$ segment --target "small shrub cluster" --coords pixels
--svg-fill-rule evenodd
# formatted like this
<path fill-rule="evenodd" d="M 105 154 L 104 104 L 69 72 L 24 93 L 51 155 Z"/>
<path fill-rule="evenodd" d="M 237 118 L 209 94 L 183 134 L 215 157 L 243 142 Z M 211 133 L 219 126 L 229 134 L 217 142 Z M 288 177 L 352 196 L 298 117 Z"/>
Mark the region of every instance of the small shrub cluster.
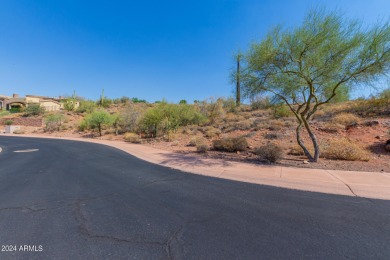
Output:
<path fill-rule="evenodd" d="M 203 144 L 204 143 L 204 139 L 201 137 L 192 137 L 190 141 L 189 142 L 188 146 L 195 147 L 200 144 Z"/>
<path fill-rule="evenodd" d="M 222 132 L 220 129 L 210 126 L 209 126 L 204 129 L 204 133 L 205 137 L 210 138 L 218 137 Z"/>
<path fill-rule="evenodd" d="M 95 110 L 97 106 L 96 102 L 89 100 L 84 100 L 80 101 L 80 104 L 76 111 L 79 113 L 91 113 Z"/>
<path fill-rule="evenodd" d="M 152 107 L 147 109 L 140 121 L 140 127 L 141 131 L 153 137 L 157 137 L 159 135 L 163 135 L 171 131 L 175 132 L 180 126 L 194 125 L 198 125 L 204 122 L 205 118 L 200 112 L 196 110 L 195 106 L 186 104 L 170 104 L 166 102 L 161 102 Z"/>
<path fill-rule="evenodd" d="M 293 116 L 293 113 L 291 111 L 287 106 L 288 105 L 277 105 L 279 106 L 274 106 L 273 113 L 274 118 L 283 118 Z"/>
<path fill-rule="evenodd" d="M 126 133 L 125 133 L 123 138 L 124 138 L 125 141 L 132 143 L 141 143 L 141 140 L 138 134 L 130 132 Z"/>
<path fill-rule="evenodd" d="M 4 123 L 4 125 L 12 125 L 13 123 L 13 121 L 11 120 L 5 120 Z"/>
<path fill-rule="evenodd" d="M 196 145 L 197 152 L 201 153 L 205 153 L 209 150 L 209 146 L 203 143 L 199 144 Z"/>
<path fill-rule="evenodd" d="M 213 149 L 219 151 L 233 152 L 240 151 L 244 151 L 248 147 L 248 143 L 246 138 L 244 137 L 230 137 L 226 138 L 223 138 L 218 140 L 214 140 L 213 143 Z"/>
<path fill-rule="evenodd" d="M 62 114 L 50 114 L 52 115 L 47 116 L 45 120 L 45 131 L 60 131 L 61 129 L 62 123 L 64 122 L 65 118 L 66 117 Z"/>
<path fill-rule="evenodd" d="M 24 114 L 25 117 L 38 116 L 43 115 L 45 112 L 45 108 L 40 106 L 39 104 L 31 104 L 25 109 Z"/>
<path fill-rule="evenodd" d="M 340 124 L 345 126 L 349 126 L 356 125 L 361 121 L 360 117 L 357 116 L 351 113 L 341 113 L 333 117 L 331 122 L 336 124 Z"/>
<path fill-rule="evenodd" d="M 266 160 L 273 163 L 276 162 L 281 159 L 283 155 L 283 151 L 281 147 L 278 145 L 274 143 L 269 142 L 267 144 L 257 148 L 255 151 L 255 154 L 259 156 L 260 159 Z"/>
<path fill-rule="evenodd" d="M 342 139 L 336 139 L 328 141 L 328 142 L 324 147 L 322 152 L 322 156 L 329 159 L 343 160 L 352 161 L 368 161 L 369 159 L 368 153 L 357 145 L 348 140 L 344 138 L 340 138 Z"/>

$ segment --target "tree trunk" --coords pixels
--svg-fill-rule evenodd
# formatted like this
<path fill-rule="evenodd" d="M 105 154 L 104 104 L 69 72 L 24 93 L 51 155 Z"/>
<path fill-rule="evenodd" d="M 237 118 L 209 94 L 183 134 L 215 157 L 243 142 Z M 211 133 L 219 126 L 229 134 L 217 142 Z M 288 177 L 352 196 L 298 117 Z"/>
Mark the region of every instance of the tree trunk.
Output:
<path fill-rule="evenodd" d="M 315 135 L 312 131 L 309 124 L 306 119 L 303 119 L 304 124 L 307 131 L 311 139 L 314 149 L 314 157 L 310 158 L 312 159 L 309 158 L 309 161 L 314 162 L 318 162 L 319 157 L 320 153 L 320 150 L 319 145 L 317 139 Z"/>
<path fill-rule="evenodd" d="M 320 150 L 317 139 L 315 135 L 312 131 L 310 127 L 310 126 L 305 118 L 300 118 L 300 122 L 297 128 L 296 129 L 296 135 L 297 141 L 301 148 L 303 149 L 304 153 L 307 157 L 310 162 L 318 162 L 319 157 L 320 153 Z M 308 133 L 313 145 L 314 149 L 314 156 L 313 154 L 312 156 L 306 147 L 301 137 L 302 124 L 303 124 Z"/>
<path fill-rule="evenodd" d="M 98 126 L 99 135 L 102 136 L 102 128 L 100 124 Z"/>

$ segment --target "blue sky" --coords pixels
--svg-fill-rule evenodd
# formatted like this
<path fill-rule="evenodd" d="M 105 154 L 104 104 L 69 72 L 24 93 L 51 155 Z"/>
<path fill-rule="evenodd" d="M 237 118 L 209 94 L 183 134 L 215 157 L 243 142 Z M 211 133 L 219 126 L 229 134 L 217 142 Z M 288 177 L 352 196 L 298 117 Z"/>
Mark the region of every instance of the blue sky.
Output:
<path fill-rule="evenodd" d="M 231 95 L 233 86 L 229 83 L 229 70 L 233 65 L 233 53 L 240 49 L 245 51 L 252 42 L 259 41 L 272 26 L 280 23 L 289 26 L 299 25 L 308 9 L 319 4 L 331 10 L 339 9 L 348 17 L 362 19 L 365 24 L 372 24 L 379 19 L 386 20 L 390 17 L 390 0 L 331 0 L 327 1 L 301 0 L 242 0 L 152 1 L 82 1 L 78 0 L 46 1 L 0 0 L 0 94 L 9 95 L 13 93 L 55 96 L 70 94 L 75 90 L 77 95 L 96 100 L 104 87 L 106 96 L 111 98 L 125 96 L 142 98 L 152 102 L 164 98 L 175 103 L 183 98 L 190 101 Z"/>

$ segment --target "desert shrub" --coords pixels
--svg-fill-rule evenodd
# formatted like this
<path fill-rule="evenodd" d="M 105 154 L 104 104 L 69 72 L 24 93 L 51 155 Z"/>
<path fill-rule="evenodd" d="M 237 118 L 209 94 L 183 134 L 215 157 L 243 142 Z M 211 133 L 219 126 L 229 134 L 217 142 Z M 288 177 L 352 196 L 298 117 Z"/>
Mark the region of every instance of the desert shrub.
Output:
<path fill-rule="evenodd" d="M 239 114 L 233 113 L 227 113 L 224 118 L 224 122 L 239 122 L 245 120 L 245 117 Z"/>
<path fill-rule="evenodd" d="M 10 112 L 8 111 L 1 111 L 0 109 L 0 118 L 10 114 Z"/>
<path fill-rule="evenodd" d="M 109 98 L 105 97 L 101 97 L 97 102 L 96 100 L 96 105 L 101 106 L 99 107 L 108 108 L 112 103 L 113 105 L 113 100 Z"/>
<path fill-rule="evenodd" d="M 282 129 L 285 125 L 283 121 L 281 120 L 270 120 L 268 123 L 268 129 L 272 131 L 277 131 Z"/>
<path fill-rule="evenodd" d="M 104 128 L 112 126 L 112 125 L 114 121 L 114 117 L 104 110 L 96 110 L 84 118 L 83 126 L 87 128 L 88 129 L 97 129 L 100 136 L 102 136 L 102 131 Z"/>
<path fill-rule="evenodd" d="M 247 130 L 251 129 L 253 124 L 253 120 L 248 120 L 250 119 L 243 121 L 235 123 L 237 124 L 235 125 L 238 130 Z"/>
<path fill-rule="evenodd" d="M 224 138 L 216 140 L 213 141 L 213 149 L 219 151 L 233 152 L 240 151 L 244 151 L 248 147 L 248 143 L 246 138 L 244 137 L 227 137 L 229 138 Z"/>
<path fill-rule="evenodd" d="M 61 128 L 63 121 L 64 123 L 65 117 L 63 114 L 52 114 L 48 116 L 47 116 L 45 120 L 45 130 L 48 131 L 59 131 Z"/>
<path fill-rule="evenodd" d="M 124 138 L 125 141 L 132 143 L 141 143 L 141 139 L 138 134 L 130 132 L 126 133 L 125 133 L 123 138 Z"/>
<path fill-rule="evenodd" d="M 206 117 L 209 124 L 213 124 L 221 120 L 225 117 L 225 111 L 223 107 L 223 99 L 219 99 L 215 100 L 211 97 L 210 99 L 202 101 L 202 102 L 194 104 L 197 109 Z"/>
<path fill-rule="evenodd" d="M 88 129 L 88 122 L 86 120 L 82 120 L 77 126 L 78 130 L 83 132 L 84 131 Z"/>
<path fill-rule="evenodd" d="M 199 112 L 196 109 L 193 105 L 183 104 L 171 104 L 164 102 L 159 103 L 155 105 L 157 106 L 147 109 L 140 122 L 140 126 L 145 133 L 155 137 L 161 132 L 163 134 L 170 132 L 174 132 L 181 126 L 200 124 L 205 120 L 204 116 Z"/>
<path fill-rule="evenodd" d="M 231 98 L 226 99 L 222 99 L 222 105 L 224 110 L 228 112 L 235 112 L 237 107 L 236 108 L 236 104 L 235 99 L 230 97 Z"/>
<path fill-rule="evenodd" d="M 380 94 L 379 92 L 379 98 L 384 99 L 390 99 L 390 88 L 386 88 L 388 89 L 384 89 Z"/>
<path fill-rule="evenodd" d="M 322 156 L 329 159 L 343 160 L 354 161 L 368 161 L 369 159 L 368 153 L 357 145 L 344 138 L 340 139 L 335 139 L 328 141 L 324 147 L 322 152 Z"/>
<path fill-rule="evenodd" d="M 35 116 L 39 116 L 45 113 L 45 108 L 40 106 L 39 104 L 31 104 L 25 109 L 23 117 L 24 116 L 26 117 Z"/>
<path fill-rule="evenodd" d="M 252 110 L 267 109 L 271 107 L 272 105 L 270 101 L 269 97 L 261 97 L 257 96 L 253 98 L 252 97 L 250 105 Z"/>
<path fill-rule="evenodd" d="M 12 125 L 13 123 L 13 121 L 11 120 L 5 120 L 4 123 L 4 125 Z"/>
<path fill-rule="evenodd" d="M 270 162 L 276 162 L 281 159 L 283 155 L 283 151 L 281 147 L 278 145 L 274 143 L 270 143 L 270 142 L 262 146 L 255 149 L 255 154 L 259 156 L 260 159 L 268 160 Z"/>
<path fill-rule="evenodd" d="M 87 100 L 84 100 L 80 101 L 80 104 L 76 111 L 79 113 L 91 113 L 96 109 L 97 105 L 94 101 Z"/>
<path fill-rule="evenodd" d="M 197 152 L 201 153 L 205 153 L 209 150 L 209 146 L 203 143 L 202 144 L 198 144 L 196 147 Z"/>
<path fill-rule="evenodd" d="M 276 118 L 281 118 L 293 116 L 293 114 L 289 108 L 285 105 L 275 105 L 273 108 L 273 117 Z"/>
<path fill-rule="evenodd" d="M 358 124 L 361 120 L 360 117 L 350 113 L 340 113 L 332 118 L 331 122 L 339 124 L 346 126 L 354 125 Z"/>
<path fill-rule="evenodd" d="M 137 132 L 139 127 L 139 124 L 144 112 L 144 107 L 138 106 L 140 105 L 135 105 L 132 103 L 128 103 L 124 109 L 119 113 L 118 118 L 118 126 L 120 130 L 121 133 L 126 132 Z"/>
<path fill-rule="evenodd" d="M 218 136 L 222 133 L 220 129 L 210 126 L 208 126 L 204 131 L 204 135 L 209 138 L 213 138 Z"/>
<path fill-rule="evenodd" d="M 189 146 L 196 147 L 197 145 L 202 144 L 204 143 L 204 139 L 201 137 L 192 137 L 189 142 L 188 145 Z"/>

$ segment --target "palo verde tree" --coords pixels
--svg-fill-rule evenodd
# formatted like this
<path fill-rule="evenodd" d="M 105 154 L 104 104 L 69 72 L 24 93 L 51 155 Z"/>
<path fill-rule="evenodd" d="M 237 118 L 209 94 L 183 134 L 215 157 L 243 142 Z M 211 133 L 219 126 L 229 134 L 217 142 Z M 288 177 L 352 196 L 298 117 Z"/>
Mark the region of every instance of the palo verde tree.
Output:
<path fill-rule="evenodd" d="M 112 126 L 115 121 L 115 117 L 111 115 L 106 111 L 102 109 L 98 110 L 95 110 L 90 114 L 85 117 L 84 122 L 87 127 L 91 129 L 97 129 L 100 136 L 102 136 L 102 131 L 105 127 L 109 127 Z"/>
<path fill-rule="evenodd" d="M 346 20 L 340 13 L 314 10 L 308 13 L 301 26 L 284 30 L 279 26 L 269 32 L 261 42 L 252 45 L 246 57 L 245 75 L 243 79 L 245 92 L 248 96 L 266 92 L 285 102 L 297 119 L 296 138 L 298 143 L 302 148 L 305 154 L 311 162 L 317 162 L 320 154 L 319 143 L 311 127 L 310 121 L 320 106 L 330 102 L 336 97 L 339 90 L 347 87 L 352 88 L 367 83 L 376 81 L 382 76 L 387 74 L 390 70 L 390 28 L 389 23 L 379 24 L 364 29 L 359 21 Z M 301 136 L 302 129 L 306 129 L 314 148 L 314 154 L 310 153 Z"/>

